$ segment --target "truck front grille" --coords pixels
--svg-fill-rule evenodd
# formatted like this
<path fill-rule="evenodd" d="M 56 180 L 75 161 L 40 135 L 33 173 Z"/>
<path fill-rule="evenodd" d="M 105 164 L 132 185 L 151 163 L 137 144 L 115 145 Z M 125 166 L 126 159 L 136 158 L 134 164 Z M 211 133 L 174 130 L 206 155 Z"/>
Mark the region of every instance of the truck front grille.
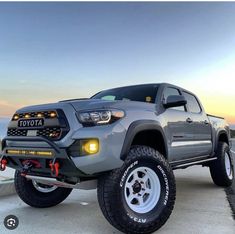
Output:
<path fill-rule="evenodd" d="M 52 140 L 59 140 L 63 138 L 69 131 L 69 127 L 68 122 L 64 113 L 62 110 L 54 110 L 50 111 L 46 111 L 21 113 L 16 113 L 13 117 L 8 127 L 7 136 L 17 136 L 21 137 L 34 136 L 42 136 L 48 138 Z M 34 119 L 36 118 L 43 118 L 44 120 L 44 125 L 39 127 L 22 127 L 18 127 L 18 121 L 28 119 Z"/>
<path fill-rule="evenodd" d="M 36 132 L 35 136 L 43 136 L 49 138 L 55 139 L 60 138 L 62 130 L 58 127 L 47 127 L 39 130 L 35 130 Z M 27 136 L 28 130 L 24 130 L 15 128 L 9 128 L 7 134 L 9 136 Z"/>

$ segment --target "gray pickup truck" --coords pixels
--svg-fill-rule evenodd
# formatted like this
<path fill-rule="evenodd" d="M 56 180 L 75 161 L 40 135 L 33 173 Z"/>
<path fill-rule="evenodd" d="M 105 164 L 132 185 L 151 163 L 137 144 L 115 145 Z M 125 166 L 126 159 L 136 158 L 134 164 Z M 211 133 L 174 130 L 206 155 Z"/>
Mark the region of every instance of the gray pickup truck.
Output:
<path fill-rule="evenodd" d="M 234 177 L 232 157 L 230 151 L 231 145 L 229 128 L 223 118 L 207 115 L 197 97 L 189 91 L 173 85 L 164 83 L 160 84 L 148 84 L 124 87 L 102 91 L 88 99 L 65 100 L 57 103 L 25 107 L 16 112 L 9 123 L 7 135 L 2 142 L 2 155 L 0 163 L 0 169 L 4 170 L 7 166 L 16 169 L 15 176 L 15 188 L 20 198 L 29 205 L 35 207 L 50 207 L 58 204 L 67 198 L 73 188 L 88 189 L 93 189 L 97 187 L 98 202 L 105 217 L 114 227 L 125 233 L 151 233 L 157 230 L 167 221 L 174 207 L 176 192 L 175 180 L 173 170 L 194 165 L 208 166 L 214 183 L 219 186 L 227 187 L 231 185 Z"/>

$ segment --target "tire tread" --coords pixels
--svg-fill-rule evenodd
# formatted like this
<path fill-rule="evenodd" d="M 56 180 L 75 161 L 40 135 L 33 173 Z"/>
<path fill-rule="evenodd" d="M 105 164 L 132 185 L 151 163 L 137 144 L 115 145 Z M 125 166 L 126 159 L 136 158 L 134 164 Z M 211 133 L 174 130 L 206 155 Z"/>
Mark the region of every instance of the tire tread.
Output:
<path fill-rule="evenodd" d="M 100 177 L 98 181 L 98 189 L 97 194 L 100 207 L 105 217 L 109 222 L 111 224 L 116 228 L 121 231 L 125 233 L 151 233 L 156 230 L 160 228 L 168 219 L 174 207 L 176 192 L 175 181 L 173 173 L 171 168 L 169 164 L 165 158 L 157 151 L 149 147 L 145 146 L 135 146 L 131 148 L 131 149 L 123 165 L 129 165 L 132 160 L 136 158 L 136 160 L 144 155 L 149 157 L 153 157 L 160 161 L 166 171 L 172 175 L 169 179 L 170 179 L 169 184 L 172 184 L 173 186 L 171 189 L 171 196 L 169 196 L 168 205 L 164 211 L 159 217 L 159 219 L 144 228 L 140 228 L 138 223 L 133 227 L 133 222 L 131 231 L 128 227 L 130 224 L 126 223 L 125 226 L 120 224 L 117 216 L 112 209 L 113 205 L 113 201 L 112 197 L 115 196 L 115 191 L 113 191 L 114 184 L 115 184 L 120 174 L 120 169 L 114 170 L 104 176 Z"/>
<path fill-rule="evenodd" d="M 16 170 L 14 179 L 15 183 L 15 189 L 18 195 L 24 202 L 30 206 L 38 208 L 45 208 L 54 206 L 60 203 L 66 199 L 69 195 L 71 193 L 72 189 L 68 188 L 58 188 L 52 192 L 46 194 L 38 191 L 34 188 L 31 181 L 26 179 L 25 177 L 22 177 L 20 172 Z"/>

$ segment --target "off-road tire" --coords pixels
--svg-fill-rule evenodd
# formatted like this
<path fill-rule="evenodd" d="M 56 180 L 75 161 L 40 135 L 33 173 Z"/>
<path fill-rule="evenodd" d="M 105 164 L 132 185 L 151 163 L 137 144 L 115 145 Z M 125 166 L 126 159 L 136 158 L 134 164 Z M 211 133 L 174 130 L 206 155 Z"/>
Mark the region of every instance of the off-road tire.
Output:
<path fill-rule="evenodd" d="M 99 205 L 105 217 L 109 222 L 112 225 L 124 233 L 133 233 L 137 234 L 142 233 L 151 233 L 159 229 L 168 219 L 174 207 L 176 191 L 175 180 L 174 175 L 170 166 L 166 159 L 157 151 L 152 148 L 145 146 L 133 146 L 130 151 L 122 167 L 114 170 L 99 178 L 98 183 L 98 188 L 97 192 Z M 138 213 L 132 210 L 125 199 L 125 183 L 127 182 L 128 176 L 137 169 L 143 167 L 151 169 L 158 176 L 160 184 L 160 195 L 157 204 L 151 210 L 146 213 Z"/>
<path fill-rule="evenodd" d="M 214 161 L 210 163 L 210 171 L 213 182 L 217 185 L 223 187 L 228 187 L 232 185 L 234 177 L 234 166 L 230 150 L 228 144 L 224 142 L 219 142 L 215 156 L 217 157 L 217 160 Z M 231 165 L 231 173 L 230 178 L 228 175 L 226 171 L 225 162 L 225 156 L 226 152 L 229 157 Z"/>
<path fill-rule="evenodd" d="M 15 173 L 15 187 L 16 191 L 19 196 L 24 202 L 30 206 L 38 208 L 45 208 L 54 206 L 62 202 L 68 197 L 72 190 L 73 189 L 67 188 L 63 188 L 59 187 L 57 188 L 53 191 L 48 193 L 44 193 L 37 190 L 33 185 L 32 180 L 26 179 L 25 177 L 21 176 L 21 172 L 17 171 Z"/>

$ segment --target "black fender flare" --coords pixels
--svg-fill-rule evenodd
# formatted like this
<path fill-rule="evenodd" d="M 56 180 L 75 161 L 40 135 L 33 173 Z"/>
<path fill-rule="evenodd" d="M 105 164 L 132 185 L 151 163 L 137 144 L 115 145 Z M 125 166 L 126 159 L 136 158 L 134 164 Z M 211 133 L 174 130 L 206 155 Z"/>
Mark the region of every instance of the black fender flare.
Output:
<path fill-rule="evenodd" d="M 131 147 L 131 145 L 135 136 L 140 132 L 148 130 L 154 130 L 159 131 L 162 136 L 164 140 L 164 145 L 166 153 L 166 159 L 168 155 L 168 152 L 167 141 L 163 130 L 159 123 L 160 122 L 158 122 L 154 120 L 137 120 L 130 124 L 130 125 L 127 131 L 123 145 L 121 152 L 120 158 L 124 161 Z"/>
<path fill-rule="evenodd" d="M 225 134 L 227 138 L 229 147 L 230 147 L 230 143 L 228 133 L 227 131 L 223 129 L 223 130 L 218 131 L 216 135 L 215 144 L 215 152 L 217 149 L 218 145 L 220 136 L 223 134 Z"/>

